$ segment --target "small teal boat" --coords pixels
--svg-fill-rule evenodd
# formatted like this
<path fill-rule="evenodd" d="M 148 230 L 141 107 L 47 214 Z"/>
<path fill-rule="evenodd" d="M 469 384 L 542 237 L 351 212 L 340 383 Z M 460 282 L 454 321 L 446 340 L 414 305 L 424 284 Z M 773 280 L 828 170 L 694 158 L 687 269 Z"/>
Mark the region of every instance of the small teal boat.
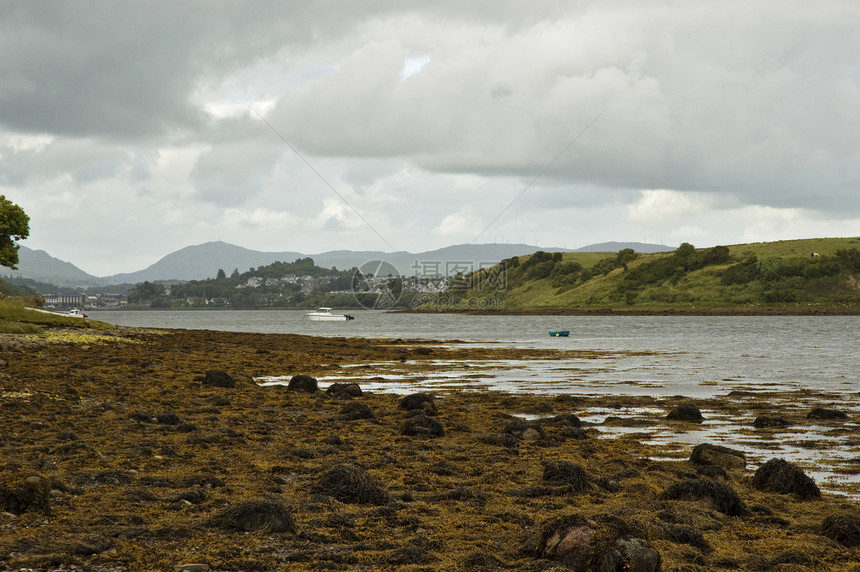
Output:
<path fill-rule="evenodd" d="M 551 330 L 553 331 L 549 331 L 549 335 L 553 337 L 568 337 L 570 332 L 567 330 Z"/>

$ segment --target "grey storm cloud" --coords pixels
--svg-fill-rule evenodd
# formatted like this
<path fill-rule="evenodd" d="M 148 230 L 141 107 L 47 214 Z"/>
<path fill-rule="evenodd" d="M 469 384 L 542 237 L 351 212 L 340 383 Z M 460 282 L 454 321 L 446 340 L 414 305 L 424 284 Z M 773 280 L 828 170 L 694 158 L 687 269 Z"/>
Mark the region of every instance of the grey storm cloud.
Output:
<path fill-rule="evenodd" d="M 492 230 L 520 235 L 569 209 L 614 217 L 613 222 L 582 225 L 603 232 L 630 212 L 642 224 L 674 224 L 675 236 L 707 236 L 716 214 L 688 223 L 698 203 L 710 213 L 747 208 L 748 234 L 759 238 L 798 216 L 791 208 L 814 212 L 804 221 L 860 219 L 860 33 L 860 4 L 852 0 L 804 1 L 688 0 L 683 2 L 627 0 L 447 1 L 183 1 L 111 2 L 104 0 L 49 2 L 0 0 L 0 192 L 26 203 L 36 226 L 61 236 L 60 220 L 84 209 L 108 212 L 111 197 L 125 213 L 147 208 L 142 224 L 161 225 L 160 236 L 224 237 L 241 226 L 244 238 L 255 228 L 260 242 L 284 235 L 324 241 L 337 214 L 338 233 L 359 232 L 379 241 L 354 215 L 359 211 L 389 239 L 431 236 L 436 230 L 469 241 L 512 201 L 516 203 Z M 337 247 L 345 233 L 324 244 Z"/>

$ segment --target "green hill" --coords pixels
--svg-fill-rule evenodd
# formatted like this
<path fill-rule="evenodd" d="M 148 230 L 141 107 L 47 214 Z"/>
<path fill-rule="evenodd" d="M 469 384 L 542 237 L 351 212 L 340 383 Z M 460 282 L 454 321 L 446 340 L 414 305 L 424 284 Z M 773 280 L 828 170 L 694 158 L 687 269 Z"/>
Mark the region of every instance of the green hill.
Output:
<path fill-rule="evenodd" d="M 430 301 L 419 309 L 476 310 L 520 312 L 730 313 L 821 313 L 860 314 L 860 237 L 793 240 L 697 249 L 686 243 L 673 252 L 644 254 L 625 249 L 615 253 L 537 253 L 503 260 L 498 266 L 457 278 L 442 305 Z"/>

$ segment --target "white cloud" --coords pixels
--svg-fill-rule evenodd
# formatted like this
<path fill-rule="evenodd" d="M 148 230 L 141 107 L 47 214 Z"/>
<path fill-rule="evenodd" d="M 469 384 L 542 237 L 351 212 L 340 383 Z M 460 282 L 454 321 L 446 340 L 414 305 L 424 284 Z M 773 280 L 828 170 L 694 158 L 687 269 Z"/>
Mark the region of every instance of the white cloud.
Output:
<path fill-rule="evenodd" d="M 461 241 L 466 240 L 472 240 L 480 231 L 483 227 L 481 222 L 473 212 L 471 208 L 465 208 L 459 210 L 444 217 L 440 223 L 433 229 L 433 233 L 443 237 Z"/>
<path fill-rule="evenodd" d="M 279 211 L 263 208 L 256 208 L 249 211 L 233 208 L 226 208 L 223 214 L 223 226 L 228 229 L 233 230 L 245 228 L 263 228 L 268 232 L 287 229 L 297 226 L 299 221 L 290 213 L 286 211 Z"/>
<path fill-rule="evenodd" d="M 426 64 L 430 62 L 431 56 L 429 55 L 421 55 L 423 56 L 410 57 L 405 60 L 399 76 L 401 81 L 420 73 Z"/>
<path fill-rule="evenodd" d="M 627 219 L 631 221 L 645 223 L 657 222 L 689 216 L 709 208 L 712 202 L 709 197 L 696 193 L 687 193 L 662 189 L 640 191 L 640 198 L 634 203 L 627 206 Z"/>
<path fill-rule="evenodd" d="M 322 202 L 322 209 L 315 218 L 314 223 L 315 228 L 322 230 L 329 230 L 337 232 L 366 228 L 369 221 L 369 215 L 358 210 L 341 200 L 329 198 L 324 198 Z"/>

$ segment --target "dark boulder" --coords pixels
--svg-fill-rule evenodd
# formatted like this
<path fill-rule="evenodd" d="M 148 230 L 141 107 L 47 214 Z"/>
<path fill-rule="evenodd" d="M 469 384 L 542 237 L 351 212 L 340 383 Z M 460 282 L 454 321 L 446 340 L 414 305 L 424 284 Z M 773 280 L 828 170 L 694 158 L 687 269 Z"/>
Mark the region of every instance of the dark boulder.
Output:
<path fill-rule="evenodd" d="M 422 413 L 422 414 L 412 416 L 405 421 L 400 432 L 404 435 L 424 437 L 439 437 L 444 435 L 444 428 L 441 422 L 434 418 Z"/>
<path fill-rule="evenodd" d="M 661 526 L 663 534 L 667 540 L 677 544 L 684 544 L 696 547 L 704 552 L 709 552 L 713 549 L 703 536 L 701 532 L 690 526 L 681 524 L 666 523 L 662 523 Z"/>
<path fill-rule="evenodd" d="M 318 383 L 316 378 L 304 374 L 300 374 L 292 377 L 289 382 L 287 388 L 288 390 L 301 392 L 314 393 L 318 391 Z"/>
<path fill-rule="evenodd" d="M 681 404 L 668 413 L 665 419 L 680 421 L 699 423 L 703 422 L 703 417 L 699 408 L 692 404 Z"/>
<path fill-rule="evenodd" d="M 202 384 L 205 386 L 227 388 L 232 388 L 236 386 L 236 382 L 234 378 L 224 370 L 208 370 L 203 377 Z"/>
<path fill-rule="evenodd" d="M 506 424 L 504 428 L 505 433 L 513 436 L 521 441 L 535 441 L 544 438 L 545 434 L 543 429 L 540 424 L 532 421 L 527 421 L 518 419 Z"/>
<path fill-rule="evenodd" d="M 290 510 L 281 500 L 273 497 L 253 499 L 228 507 L 216 515 L 211 522 L 213 526 L 234 532 L 295 533 L 296 529 L 295 523 Z"/>
<path fill-rule="evenodd" d="M 460 569 L 472 571 L 489 570 L 502 570 L 506 569 L 505 563 L 495 555 L 482 551 L 477 551 L 469 554 L 462 562 Z"/>
<path fill-rule="evenodd" d="M 326 393 L 331 396 L 338 399 L 350 399 L 362 396 L 362 391 L 359 385 L 355 383 L 333 383 L 326 389 Z"/>
<path fill-rule="evenodd" d="M 730 479 L 727 473 L 722 467 L 715 465 L 704 465 L 697 467 L 696 472 L 697 476 L 726 481 Z"/>
<path fill-rule="evenodd" d="M 577 440 L 584 440 L 588 439 L 588 435 L 582 428 L 578 427 L 565 427 L 562 433 L 563 437 L 572 439 Z"/>
<path fill-rule="evenodd" d="M 792 494 L 797 498 L 801 500 L 820 498 L 822 494 L 812 478 L 808 477 L 801 469 L 782 459 L 770 459 L 755 472 L 752 481 L 753 487 L 761 491 L 783 494 Z"/>
<path fill-rule="evenodd" d="M 695 446 L 690 457 L 691 462 L 702 465 L 714 465 L 725 468 L 744 468 L 746 465 L 745 453 L 741 451 L 718 445 L 705 443 Z"/>
<path fill-rule="evenodd" d="M 744 516 L 750 513 L 747 506 L 735 491 L 729 486 L 721 482 L 701 479 L 691 479 L 670 485 L 660 496 L 660 500 L 673 500 L 708 501 L 713 509 L 729 516 Z"/>
<path fill-rule="evenodd" d="M 573 514 L 553 519 L 543 525 L 536 543 L 533 548 L 535 557 L 556 561 L 576 571 L 587 571 L 592 556 L 593 540 L 596 533 L 596 524 L 577 514 Z"/>
<path fill-rule="evenodd" d="M 40 512 L 47 515 L 51 515 L 51 480 L 38 475 L 32 475 L 25 478 L 20 482 L 10 486 L 0 483 L 0 511 L 6 512 L 17 515 L 30 511 Z"/>
<path fill-rule="evenodd" d="M 783 418 L 775 417 L 771 417 L 759 416 L 753 422 L 753 426 L 756 428 L 784 428 L 790 426 L 790 422 Z"/>
<path fill-rule="evenodd" d="M 524 550 L 537 558 L 553 560 L 577 572 L 629 570 L 640 572 L 658 572 L 661 566 L 661 555 L 642 538 L 636 536 L 620 518 L 599 515 L 592 520 L 573 514 L 552 519 L 543 525 L 539 534 Z"/>
<path fill-rule="evenodd" d="M 342 420 L 347 420 L 374 419 L 375 416 L 371 409 L 365 404 L 357 401 L 352 401 L 343 405 L 337 419 Z"/>
<path fill-rule="evenodd" d="M 157 414 L 156 419 L 159 424 L 172 425 L 179 425 L 181 421 L 177 414 L 173 412 L 166 412 L 168 413 Z"/>
<path fill-rule="evenodd" d="M 860 516 L 853 514 L 844 514 L 842 515 L 832 515 L 825 518 L 819 530 L 819 534 L 831 539 L 847 547 L 851 547 L 860 546 Z"/>
<path fill-rule="evenodd" d="M 569 427 L 577 428 L 581 427 L 581 420 L 574 414 L 562 414 L 549 418 L 544 421 L 545 424 L 561 425 Z"/>
<path fill-rule="evenodd" d="M 588 483 L 586 473 L 584 469 L 581 465 L 569 461 L 559 460 L 545 460 L 541 462 L 544 468 L 542 481 L 547 484 L 569 487 L 575 491 L 581 491 L 585 489 Z"/>
<path fill-rule="evenodd" d="M 408 411 L 422 410 L 425 413 L 429 415 L 436 415 L 437 409 L 434 396 L 426 393 L 416 393 L 414 394 L 406 395 L 399 401 L 399 408 Z"/>
<path fill-rule="evenodd" d="M 363 504 L 384 505 L 389 502 L 389 493 L 381 487 L 363 467 L 353 464 L 345 464 L 334 467 L 322 475 L 317 488 L 318 492 L 332 497 L 341 502 L 355 504 Z"/>
<path fill-rule="evenodd" d="M 807 415 L 807 419 L 830 420 L 844 420 L 848 418 L 847 414 L 838 410 L 822 408 L 813 408 Z"/>

